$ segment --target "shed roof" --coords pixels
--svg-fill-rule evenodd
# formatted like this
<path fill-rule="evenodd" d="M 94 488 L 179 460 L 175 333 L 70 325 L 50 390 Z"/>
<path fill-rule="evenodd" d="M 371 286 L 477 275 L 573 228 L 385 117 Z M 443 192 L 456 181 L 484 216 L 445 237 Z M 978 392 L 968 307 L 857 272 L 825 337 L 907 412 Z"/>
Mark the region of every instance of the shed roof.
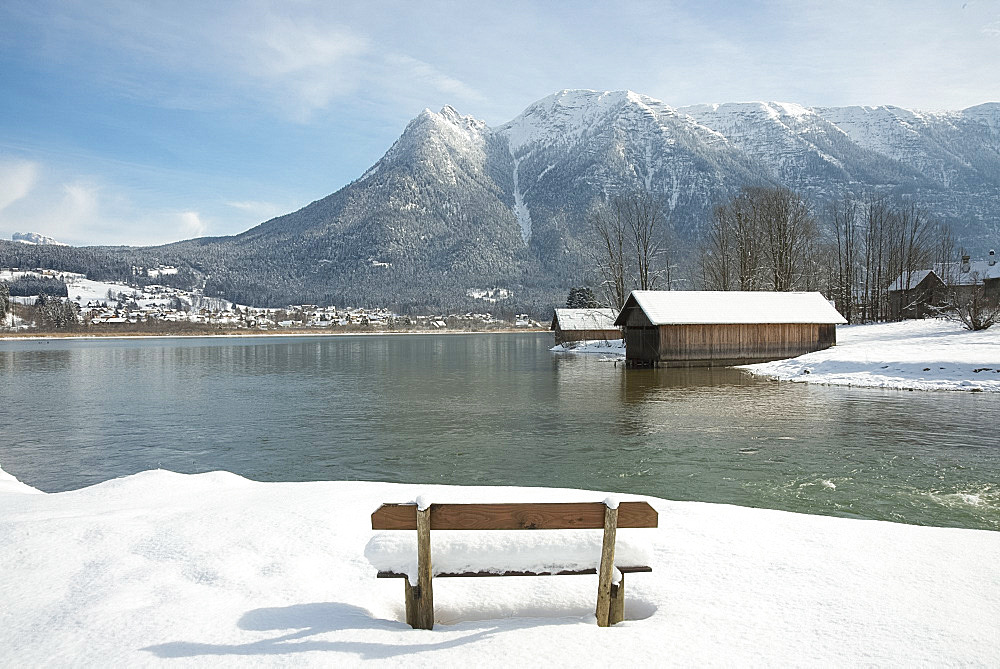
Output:
<path fill-rule="evenodd" d="M 710 324 L 777 324 L 781 323 L 842 324 L 847 322 L 819 292 L 708 291 L 632 291 L 615 325 L 624 325 L 626 313 L 632 307 L 639 307 L 653 325 Z"/>
<path fill-rule="evenodd" d="M 610 330 L 615 328 L 615 320 L 618 315 L 618 310 L 610 308 L 556 308 L 554 321 L 562 331 L 586 330 Z"/>

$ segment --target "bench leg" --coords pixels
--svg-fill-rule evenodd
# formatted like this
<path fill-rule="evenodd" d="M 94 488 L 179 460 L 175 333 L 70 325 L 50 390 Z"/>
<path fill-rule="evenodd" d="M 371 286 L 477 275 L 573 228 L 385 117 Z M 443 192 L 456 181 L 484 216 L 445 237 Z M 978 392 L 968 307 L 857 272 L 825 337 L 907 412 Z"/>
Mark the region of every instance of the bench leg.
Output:
<path fill-rule="evenodd" d="M 595 615 L 598 626 L 605 627 L 609 625 L 611 601 L 611 595 L 613 583 L 615 545 L 618 515 L 618 507 L 612 508 L 605 506 L 604 531 L 601 556 L 598 571 L 598 595 Z"/>
<path fill-rule="evenodd" d="M 608 625 L 612 626 L 624 620 L 624 605 L 625 593 L 624 574 L 622 574 L 620 582 L 611 586 L 611 599 L 609 611 Z"/>
<path fill-rule="evenodd" d="M 411 586 L 409 579 L 404 577 L 406 622 L 414 629 L 433 629 L 434 621 L 433 593 L 430 542 L 430 508 L 423 510 L 417 510 L 418 566 L 418 586 Z"/>
<path fill-rule="evenodd" d="M 415 620 L 416 612 L 415 591 L 419 591 L 417 587 L 411 586 L 408 578 L 404 578 L 405 614 L 406 623 L 412 627 L 416 628 Z"/>
<path fill-rule="evenodd" d="M 434 613 L 432 600 L 422 596 L 423 589 L 419 586 L 411 586 L 408 578 L 404 578 L 405 612 L 407 624 L 416 629 L 433 629 Z"/>

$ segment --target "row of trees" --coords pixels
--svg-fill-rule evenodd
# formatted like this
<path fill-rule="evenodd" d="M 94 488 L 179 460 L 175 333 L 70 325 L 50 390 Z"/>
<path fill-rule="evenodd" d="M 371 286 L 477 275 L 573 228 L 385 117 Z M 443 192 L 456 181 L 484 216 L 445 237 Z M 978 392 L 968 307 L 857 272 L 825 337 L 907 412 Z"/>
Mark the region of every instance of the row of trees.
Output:
<path fill-rule="evenodd" d="M 870 194 L 857 198 L 847 198 L 829 205 L 817 218 L 802 196 L 784 187 L 747 187 L 716 208 L 700 258 L 702 281 L 707 288 L 718 290 L 819 290 L 835 301 L 838 310 L 851 322 L 887 320 L 893 317 L 888 292 L 897 277 L 910 277 L 916 270 L 955 259 L 955 240 L 949 228 L 934 221 L 913 201 L 894 201 L 883 195 Z"/>
<path fill-rule="evenodd" d="M 694 284 L 709 290 L 822 291 L 850 322 L 883 321 L 898 317 L 899 305 L 890 304 L 890 288 L 910 288 L 909 279 L 919 270 L 937 265 L 946 284 L 953 280 L 947 268 L 958 268 L 961 252 L 949 227 L 936 222 L 912 200 L 895 200 L 880 194 L 847 197 L 826 207 L 817 215 L 803 196 L 785 187 L 746 186 L 716 207 L 693 266 Z M 660 200 L 647 193 L 616 197 L 592 209 L 588 222 L 593 235 L 592 259 L 600 279 L 605 304 L 620 308 L 632 289 L 671 288 L 669 277 L 670 221 Z M 969 301 L 955 293 L 948 307 L 960 316 Z M 579 294 L 571 293 L 566 304 L 582 304 Z M 892 285 L 902 276 L 902 286 Z"/>
<path fill-rule="evenodd" d="M 896 287 L 910 288 L 909 279 L 918 269 L 931 267 L 934 263 L 948 263 L 955 258 L 955 239 L 949 228 L 936 223 L 913 202 L 893 203 L 883 196 L 869 195 L 859 199 L 848 199 L 829 205 L 827 219 L 832 235 L 829 257 L 834 264 L 830 277 L 830 293 L 842 314 L 851 322 L 886 320 L 892 318 L 888 290 L 896 279 L 902 277 L 904 284 Z"/>
<path fill-rule="evenodd" d="M 785 291 L 813 288 L 816 273 L 813 264 L 817 239 L 817 226 L 804 199 L 787 188 L 745 187 L 726 202 L 715 207 L 712 220 L 701 256 L 702 282 L 712 290 L 762 290 Z"/>
<path fill-rule="evenodd" d="M 80 321 L 80 313 L 79 306 L 73 301 L 60 299 L 59 297 L 51 296 L 41 293 L 35 301 L 35 321 L 38 326 L 45 329 L 65 329 L 72 328 L 78 325 Z"/>
<path fill-rule="evenodd" d="M 13 296 L 34 296 L 44 293 L 50 296 L 68 297 L 68 286 L 60 279 L 50 277 L 31 275 L 21 275 L 9 281 L 9 294 Z"/>

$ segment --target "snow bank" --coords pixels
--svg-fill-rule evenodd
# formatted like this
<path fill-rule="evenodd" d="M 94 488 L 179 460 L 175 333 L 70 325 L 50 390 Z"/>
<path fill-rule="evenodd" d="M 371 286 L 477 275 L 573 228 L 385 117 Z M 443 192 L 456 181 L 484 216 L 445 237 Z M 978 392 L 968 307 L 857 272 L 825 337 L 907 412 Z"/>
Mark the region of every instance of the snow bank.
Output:
<path fill-rule="evenodd" d="M 13 476 L 6 472 L 0 469 L 0 495 L 7 493 L 30 493 L 41 494 L 41 492 L 35 488 L 22 483 Z"/>
<path fill-rule="evenodd" d="M 978 332 L 967 331 L 955 322 L 937 319 L 893 323 L 837 327 L 838 345 L 832 348 L 803 355 L 796 358 L 741 367 L 753 373 L 788 381 L 898 389 L 1000 392 L 1000 326 Z"/>
<path fill-rule="evenodd" d="M 659 529 L 637 531 L 650 544 L 652 573 L 627 577 L 625 623 L 600 629 L 594 621 L 597 576 L 488 579 L 443 579 L 435 584 L 436 629 L 412 630 L 403 621 L 403 586 L 398 579 L 377 579 L 363 552 L 372 535 L 369 516 L 381 503 L 411 500 L 423 493 L 436 502 L 600 501 L 609 494 L 557 489 L 440 486 L 353 482 L 257 483 L 223 472 L 189 475 L 152 471 L 57 495 L 0 492 L 0 666 L 351 666 L 372 662 L 395 666 L 530 666 L 542 661 L 565 666 L 823 665 L 1000 665 L 1000 532 L 921 527 L 710 504 L 648 499 L 659 512 Z"/>
<path fill-rule="evenodd" d="M 432 570 L 434 574 L 474 572 L 532 571 L 537 572 L 590 569 L 598 567 L 601 555 L 603 530 L 539 530 L 535 531 L 431 531 Z M 392 531 L 374 534 L 365 549 L 365 555 L 376 570 L 405 573 L 414 584 L 417 580 L 416 531 Z M 647 565 L 652 558 L 639 533 L 651 530 L 624 529 L 617 532 L 615 548 L 615 565 L 620 567 Z"/>
<path fill-rule="evenodd" d="M 557 353 L 590 354 L 600 354 L 612 359 L 625 358 L 625 346 L 624 339 L 617 339 L 615 340 L 587 340 L 564 342 L 551 347 L 550 351 Z"/>

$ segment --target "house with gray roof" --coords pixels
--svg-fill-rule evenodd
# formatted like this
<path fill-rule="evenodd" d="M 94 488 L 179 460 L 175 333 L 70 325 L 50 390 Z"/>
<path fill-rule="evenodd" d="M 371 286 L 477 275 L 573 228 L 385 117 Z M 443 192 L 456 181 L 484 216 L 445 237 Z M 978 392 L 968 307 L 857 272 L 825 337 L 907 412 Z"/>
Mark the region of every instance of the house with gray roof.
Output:
<path fill-rule="evenodd" d="M 960 301 L 982 289 L 986 298 L 1000 300 L 1000 267 L 997 263 L 995 250 L 991 250 L 985 260 L 971 260 L 970 255 L 963 256 L 961 262 L 949 263 L 937 263 L 930 267 L 903 273 L 889 286 L 888 290 L 891 318 L 898 319 L 921 318 L 938 314 L 941 308 L 956 300 Z"/>

